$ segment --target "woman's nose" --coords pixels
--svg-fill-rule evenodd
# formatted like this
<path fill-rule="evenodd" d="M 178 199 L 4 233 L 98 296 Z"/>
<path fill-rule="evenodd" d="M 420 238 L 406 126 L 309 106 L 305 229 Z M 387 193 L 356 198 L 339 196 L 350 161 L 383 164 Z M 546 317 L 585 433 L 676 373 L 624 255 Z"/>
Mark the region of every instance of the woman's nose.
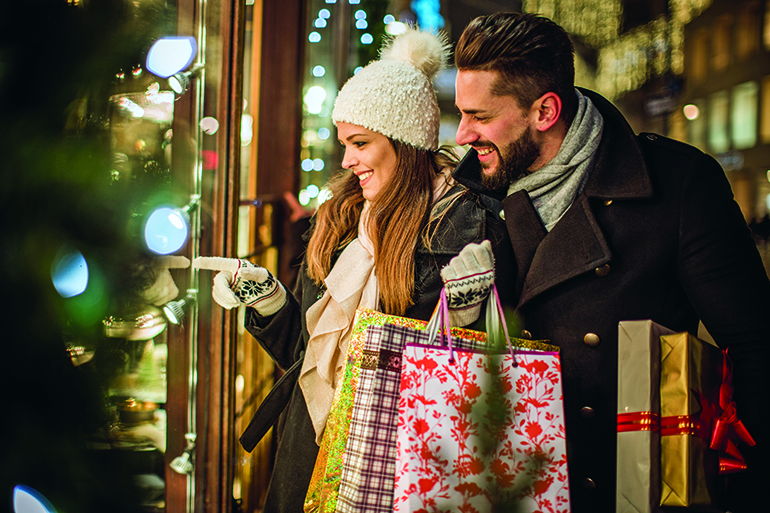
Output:
<path fill-rule="evenodd" d="M 342 167 L 345 169 L 350 169 L 358 163 L 358 162 L 356 158 L 350 155 L 348 151 L 345 151 L 342 162 Z"/>

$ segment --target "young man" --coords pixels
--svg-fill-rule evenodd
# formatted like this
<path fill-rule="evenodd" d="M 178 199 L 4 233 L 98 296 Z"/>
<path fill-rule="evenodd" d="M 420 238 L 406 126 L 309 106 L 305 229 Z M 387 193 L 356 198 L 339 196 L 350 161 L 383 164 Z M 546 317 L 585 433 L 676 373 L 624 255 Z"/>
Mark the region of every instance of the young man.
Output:
<path fill-rule="evenodd" d="M 758 444 L 754 447 L 739 445 L 750 469 L 729 477 L 728 497 L 733 512 L 758 511 L 755 504 L 766 504 L 762 483 L 770 482 L 767 470 L 770 416 L 766 405 L 770 364 L 770 284 L 748 229 L 723 172 L 715 159 L 690 146 L 653 134 L 636 135 L 618 110 L 599 94 L 574 87 L 573 49 L 566 31 L 546 18 L 527 14 L 501 13 L 474 19 L 464 31 L 456 47 L 456 104 L 462 115 L 456 142 L 472 148 L 454 174 L 458 181 L 487 195 L 486 201 L 497 206 L 507 225 L 515 256 L 512 261 L 496 263 L 515 270 L 518 307 L 526 329 L 535 339 L 548 339 L 561 348 L 571 496 L 574 512 L 615 511 L 615 481 L 618 321 L 650 319 L 673 330 L 696 333 L 701 319 L 720 347 L 730 349 L 738 414 Z"/>

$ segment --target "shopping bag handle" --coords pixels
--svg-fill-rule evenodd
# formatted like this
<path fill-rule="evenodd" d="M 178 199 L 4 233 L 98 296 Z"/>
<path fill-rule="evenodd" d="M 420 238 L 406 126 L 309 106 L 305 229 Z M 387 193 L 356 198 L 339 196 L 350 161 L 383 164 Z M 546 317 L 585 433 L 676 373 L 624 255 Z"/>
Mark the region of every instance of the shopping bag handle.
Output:
<path fill-rule="evenodd" d="M 509 351 L 513 359 L 513 367 L 519 366 L 515 354 L 515 348 L 511 342 L 503 310 L 496 287 L 494 285 L 487 299 L 486 312 L 486 322 L 487 340 L 495 346 L 507 345 Z M 426 328 L 429 338 L 429 343 L 433 343 L 437 335 L 441 337 L 440 343 L 443 347 L 443 335 L 447 336 L 447 345 L 450 351 L 450 363 L 455 363 L 449 316 L 448 300 L 446 294 L 446 290 L 442 287 L 438 304 Z M 502 345 L 499 340 L 501 325 L 505 338 Z M 440 331 L 443 326 L 443 333 Z"/>

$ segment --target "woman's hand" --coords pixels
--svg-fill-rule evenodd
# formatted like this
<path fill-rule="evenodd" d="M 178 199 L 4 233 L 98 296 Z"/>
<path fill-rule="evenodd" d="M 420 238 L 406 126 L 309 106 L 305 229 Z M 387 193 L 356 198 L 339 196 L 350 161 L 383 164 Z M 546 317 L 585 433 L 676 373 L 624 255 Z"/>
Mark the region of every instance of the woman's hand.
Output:
<path fill-rule="evenodd" d="M 244 305 L 252 307 L 262 316 L 269 316 L 280 310 L 286 302 L 286 292 L 284 287 L 268 270 L 243 259 L 216 257 L 196 257 L 192 264 L 195 269 L 219 271 L 215 276 L 212 291 L 212 297 L 222 307 L 229 309 Z"/>

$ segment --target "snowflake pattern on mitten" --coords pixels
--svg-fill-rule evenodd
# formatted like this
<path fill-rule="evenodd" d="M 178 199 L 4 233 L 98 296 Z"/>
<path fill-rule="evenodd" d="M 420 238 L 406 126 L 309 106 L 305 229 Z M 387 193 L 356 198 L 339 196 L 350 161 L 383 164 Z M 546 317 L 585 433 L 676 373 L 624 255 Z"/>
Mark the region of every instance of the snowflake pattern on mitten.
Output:
<path fill-rule="evenodd" d="M 469 307 L 480 303 L 487 298 L 490 291 L 494 283 L 494 271 L 489 271 L 484 273 L 456 280 L 447 281 L 445 285 L 447 291 L 448 305 L 450 309 L 460 309 Z"/>
<path fill-rule="evenodd" d="M 272 274 L 268 272 L 265 281 L 260 282 L 249 280 L 244 280 L 238 277 L 233 287 L 235 293 L 241 302 L 248 306 L 253 306 L 257 303 L 272 296 L 277 289 L 277 281 Z"/>

